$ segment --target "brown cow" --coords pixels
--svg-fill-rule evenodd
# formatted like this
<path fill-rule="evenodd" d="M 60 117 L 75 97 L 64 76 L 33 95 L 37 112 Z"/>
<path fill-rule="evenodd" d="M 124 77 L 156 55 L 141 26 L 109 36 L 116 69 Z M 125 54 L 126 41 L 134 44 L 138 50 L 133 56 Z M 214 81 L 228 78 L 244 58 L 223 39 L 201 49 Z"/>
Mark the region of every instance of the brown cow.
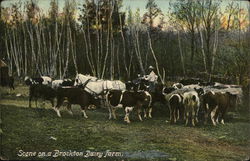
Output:
<path fill-rule="evenodd" d="M 93 105 L 98 106 L 100 105 L 100 103 L 99 99 L 96 98 L 84 90 L 83 88 L 79 87 L 65 87 L 61 88 L 58 88 L 57 93 L 57 104 L 55 108 L 54 109 L 57 113 L 58 117 L 62 117 L 61 116 L 59 109 L 65 100 L 67 100 L 68 103 L 67 108 L 70 114 L 73 115 L 72 111 L 71 110 L 71 105 L 74 104 L 80 105 L 82 110 L 83 115 L 85 118 L 89 118 L 88 117 L 85 111 L 89 105 Z"/>
<path fill-rule="evenodd" d="M 213 124 L 215 127 L 218 122 L 219 124 L 219 115 L 221 118 L 221 123 L 224 124 L 225 115 L 229 108 L 232 107 L 236 106 L 236 104 L 237 96 L 232 94 L 228 92 L 223 93 L 221 92 L 217 92 L 209 91 L 202 96 L 202 104 L 205 111 L 205 124 L 207 123 L 207 119 L 210 114 L 210 116 Z"/>

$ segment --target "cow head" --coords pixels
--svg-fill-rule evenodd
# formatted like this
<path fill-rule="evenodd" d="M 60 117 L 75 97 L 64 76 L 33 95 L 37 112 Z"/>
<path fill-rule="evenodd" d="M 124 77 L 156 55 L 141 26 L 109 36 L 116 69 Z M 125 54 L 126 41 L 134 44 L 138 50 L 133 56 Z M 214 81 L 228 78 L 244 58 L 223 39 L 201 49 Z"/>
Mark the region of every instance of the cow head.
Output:
<path fill-rule="evenodd" d="M 203 88 L 194 88 L 195 90 L 198 94 L 198 96 L 201 96 L 205 94 L 205 92 Z"/>
<path fill-rule="evenodd" d="M 25 84 L 29 86 L 33 84 L 33 82 L 31 78 L 27 76 L 26 76 L 24 80 Z"/>
<path fill-rule="evenodd" d="M 174 87 L 165 87 L 162 89 L 162 93 L 165 95 L 170 93 L 176 90 Z"/>

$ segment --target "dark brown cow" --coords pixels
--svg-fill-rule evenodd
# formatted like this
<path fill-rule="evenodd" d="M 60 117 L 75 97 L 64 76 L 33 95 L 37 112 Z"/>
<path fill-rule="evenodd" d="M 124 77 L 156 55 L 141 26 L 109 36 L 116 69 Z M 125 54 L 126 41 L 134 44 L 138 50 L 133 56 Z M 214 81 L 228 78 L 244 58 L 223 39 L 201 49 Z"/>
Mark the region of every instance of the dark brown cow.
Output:
<path fill-rule="evenodd" d="M 54 100 L 56 96 L 56 91 L 50 87 L 42 84 L 32 84 L 31 86 L 30 84 L 29 93 L 29 107 L 31 107 L 31 102 L 34 97 L 36 104 L 36 108 L 37 106 L 37 102 L 38 98 L 41 98 L 45 100 L 49 100 L 51 103 L 53 108 L 54 104 Z"/>
<path fill-rule="evenodd" d="M 80 87 L 61 87 L 63 88 L 58 88 L 57 93 L 57 104 L 55 108 L 54 109 L 57 113 L 58 117 L 62 117 L 61 116 L 59 109 L 62 105 L 65 100 L 67 100 L 68 103 L 67 108 L 70 114 L 73 115 L 71 108 L 71 105 L 74 104 L 80 105 L 82 110 L 83 116 L 86 118 L 88 118 L 85 111 L 88 107 L 90 105 L 100 106 L 100 101 L 89 93 L 84 90 L 84 88 Z"/>
<path fill-rule="evenodd" d="M 129 114 L 135 107 L 137 110 L 138 116 L 140 120 L 141 121 L 142 121 L 141 114 L 142 109 L 150 107 L 152 100 L 152 98 L 150 94 L 146 91 L 126 91 L 116 90 L 112 90 L 107 93 L 106 100 L 109 106 L 109 119 L 111 119 L 113 114 L 113 118 L 116 119 L 116 116 L 115 111 L 117 107 L 123 107 L 125 110 L 125 114 L 126 112 L 124 119 L 125 122 L 130 123 Z"/>
<path fill-rule="evenodd" d="M 202 104 L 205 111 L 205 124 L 207 123 L 207 119 L 209 115 L 210 115 L 213 125 L 216 125 L 219 121 L 219 115 L 221 118 L 221 123 L 224 124 L 225 115 L 229 108 L 235 106 L 236 106 L 236 104 L 237 96 L 232 94 L 228 92 L 224 93 L 218 92 L 214 93 L 216 92 L 209 91 L 202 96 Z"/>

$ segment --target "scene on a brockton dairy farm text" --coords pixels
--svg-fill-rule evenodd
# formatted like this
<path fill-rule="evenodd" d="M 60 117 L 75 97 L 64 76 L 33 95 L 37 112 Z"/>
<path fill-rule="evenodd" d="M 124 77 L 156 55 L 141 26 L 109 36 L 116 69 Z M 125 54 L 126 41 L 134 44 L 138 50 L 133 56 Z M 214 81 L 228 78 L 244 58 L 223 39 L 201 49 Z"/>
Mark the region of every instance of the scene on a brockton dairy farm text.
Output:
<path fill-rule="evenodd" d="M 84 160 L 103 161 L 250 161 L 250 9 L 250 2 L 246 0 L 0 0 L 0 150 L 0 160 L 71 160 L 80 161 Z"/>

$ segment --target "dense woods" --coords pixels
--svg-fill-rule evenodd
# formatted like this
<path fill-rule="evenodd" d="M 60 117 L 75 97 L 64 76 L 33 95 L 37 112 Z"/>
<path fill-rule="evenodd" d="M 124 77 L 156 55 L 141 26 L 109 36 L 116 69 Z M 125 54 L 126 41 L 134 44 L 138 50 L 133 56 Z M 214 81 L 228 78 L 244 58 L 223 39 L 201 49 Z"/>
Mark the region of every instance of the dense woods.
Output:
<path fill-rule="evenodd" d="M 51 0 L 49 10 L 45 11 L 33 1 L 16 3 L 9 7 L 4 7 L 3 3 L 8 0 L 1 0 L 0 39 L 1 57 L 9 66 L 9 72 L 13 75 L 21 78 L 27 75 L 48 75 L 54 78 L 74 77 L 76 73 L 90 74 L 99 78 L 128 80 L 134 78 L 138 73 L 145 74 L 149 65 L 155 66 L 161 82 L 171 79 L 177 79 L 181 77 L 199 77 L 208 80 L 222 81 L 229 83 L 245 84 L 249 78 L 250 44 L 249 10 L 243 9 L 238 1 L 229 1 L 223 10 L 221 1 L 213 0 L 191 1 L 186 0 L 166 1 L 166 6 L 169 2 L 169 13 L 164 13 L 154 0 L 148 0 L 144 14 L 139 9 L 135 10 L 122 8 L 123 4 L 122 0 L 85 0 L 80 7 L 76 1 L 66 0 L 62 12 L 56 0 Z"/>

